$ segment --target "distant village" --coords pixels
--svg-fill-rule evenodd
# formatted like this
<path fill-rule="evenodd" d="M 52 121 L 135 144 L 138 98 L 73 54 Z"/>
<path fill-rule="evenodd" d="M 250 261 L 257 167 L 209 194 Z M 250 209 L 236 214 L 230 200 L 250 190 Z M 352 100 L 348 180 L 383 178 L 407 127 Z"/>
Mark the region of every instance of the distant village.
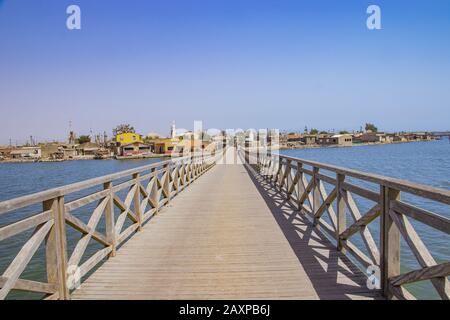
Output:
<path fill-rule="evenodd" d="M 35 143 L 32 138 L 23 146 L 0 146 L 0 162 L 9 162 L 63 161 L 68 160 L 114 159 L 128 159 L 162 157 L 166 157 L 174 155 L 182 155 L 185 151 L 196 152 L 200 151 L 213 152 L 218 144 L 222 144 L 224 138 L 222 134 L 211 136 L 205 132 L 177 131 L 174 122 L 170 128 L 170 135 L 165 137 L 156 133 L 151 133 L 144 135 L 135 132 L 134 128 L 127 124 L 120 125 L 113 129 L 113 135 L 110 139 L 105 132 L 103 136 L 97 135 L 92 139 L 89 135 L 76 136 L 73 130 L 69 132 L 67 141 L 61 142 Z M 345 131 L 335 133 L 305 128 L 304 132 L 296 132 L 280 133 L 278 148 L 283 149 L 293 149 L 327 147 L 347 147 L 368 144 L 380 144 L 419 141 L 427 141 L 440 139 L 429 132 L 413 132 L 391 133 L 379 132 L 374 124 L 366 124 L 365 129 L 350 133 Z M 252 140 L 256 139 L 253 135 L 247 136 L 244 131 L 235 136 L 235 141 Z M 253 145 L 255 141 L 251 141 L 249 145 Z"/>
<path fill-rule="evenodd" d="M 362 127 L 359 131 L 355 132 L 340 131 L 339 133 L 332 133 L 315 129 L 308 130 L 307 128 L 302 132 L 292 132 L 280 134 L 280 149 L 287 149 L 310 148 L 319 147 L 347 147 L 359 145 L 376 144 L 383 144 L 407 142 L 420 141 L 428 141 L 440 139 L 440 138 L 428 132 L 405 132 L 395 133 L 379 132 L 375 125 L 367 123 L 364 129 Z"/>
<path fill-rule="evenodd" d="M 93 139 L 87 135 L 81 135 L 77 137 L 73 131 L 70 131 L 66 142 L 35 143 L 31 137 L 29 142 L 22 146 L 0 146 L 0 161 L 7 162 L 63 161 L 68 160 L 81 160 L 104 159 L 128 159 L 162 157 L 172 156 L 174 153 L 182 155 L 187 150 L 192 152 L 202 150 L 209 151 L 214 148 L 214 137 L 208 136 L 205 132 L 195 133 L 188 131 L 178 132 L 175 127 L 175 123 L 173 123 L 170 132 L 170 136 L 165 137 L 156 133 L 151 133 L 144 135 L 135 132 L 134 128 L 127 124 L 120 125 L 113 129 L 113 138 L 110 140 L 105 132 L 102 136 L 98 135 Z"/>

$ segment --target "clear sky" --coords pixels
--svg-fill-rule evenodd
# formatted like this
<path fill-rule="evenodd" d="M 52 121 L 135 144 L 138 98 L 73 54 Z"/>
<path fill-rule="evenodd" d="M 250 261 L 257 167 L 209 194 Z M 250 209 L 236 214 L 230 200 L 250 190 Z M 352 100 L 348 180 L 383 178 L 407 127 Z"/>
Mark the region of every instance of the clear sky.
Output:
<path fill-rule="evenodd" d="M 171 121 L 175 119 L 178 127 L 191 128 L 194 120 L 203 120 L 205 127 L 222 128 L 258 128 L 303 129 L 305 125 L 322 129 L 357 129 L 366 122 L 374 122 L 381 130 L 448 130 L 450 115 L 450 0 L 421 1 L 405 0 L 374 1 L 272 0 L 82 0 L 0 0 L 0 143 L 7 143 L 10 139 L 24 141 L 30 134 L 41 140 L 66 138 L 70 120 L 77 134 L 107 131 L 110 135 L 112 127 L 120 123 L 131 123 L 140 133 L 157 132 L 167 134 Z M 80 5 L 82 29 L 70 31 L 66 28 L 66 7 L 71 4 Z M 380 5 L 382 14 L 382 30 L 368 30 L 366 26 L 367 8 L 371 4 Z"/>

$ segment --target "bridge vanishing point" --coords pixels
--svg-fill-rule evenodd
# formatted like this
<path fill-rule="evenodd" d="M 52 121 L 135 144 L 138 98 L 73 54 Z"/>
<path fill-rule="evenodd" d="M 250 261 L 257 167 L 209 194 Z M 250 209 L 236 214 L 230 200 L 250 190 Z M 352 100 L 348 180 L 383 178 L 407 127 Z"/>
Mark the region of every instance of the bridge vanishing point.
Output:
<path fill-rule="evenodd" d="M 401 201 L 400 193 L 408 193 L 446 206 L 450 205 L 450 191 L 400 180 L 285 156 L 229 148 L 222 154 L 173 159 L 6 201 L 0 203 L 0 217 L 42 203 L 41 213 L 24 216 L 0 227 L 0 244 L 14 237 L 24 237 L 23 245 L 0 276 L 0 299 L 10 298 L 14 292 L 34 292 L 46 299 L 379 299 L 386 298 L 409 299 L 414 298 L 404 285 L 419 281 L 429 281 L 439 297 L 448 299 L 450 267 L 449 261 L 436 261 L 409 220 L 425 224 L 446 236 L 450 234 L 450 219 Z M 400 268 L 400 238 L 404 239 L 419 265 L 419 269 L 406 272 Z M 40 253 L 44 256 L 41 261 L 46 276 L 37 280 L 22 277 L 33 256 Z M 375 221 L 379 224 L 378 237 L 374 238 L 368 226 Z M 361 186 L 356 180 L 375 185 L 379 191 Z M 350 237 L 359 234 L 361 242 L 351 242 Z M 359 201 L 357 197 L 365 198 L 365 211 Z"/>

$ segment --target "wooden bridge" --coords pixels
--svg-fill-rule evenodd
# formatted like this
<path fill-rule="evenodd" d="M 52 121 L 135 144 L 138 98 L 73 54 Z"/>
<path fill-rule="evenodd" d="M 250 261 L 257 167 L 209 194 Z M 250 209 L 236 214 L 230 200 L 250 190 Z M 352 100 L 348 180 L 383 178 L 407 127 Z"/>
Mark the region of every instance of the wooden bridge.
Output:
<path fill-rule="evenodd" d="M 449 299 L 450 262 L 435 260 L 410 221 L 415 220 L 446 236 L 450 235 L 450 220 L 400 200 L 400 193 L 406 193 L 438 203 L 447 211 L 450 200 L 450 191 L 289 157 L 247 151 L 236 157 L 231 147 L 224 157 L 220 154 L 170 160 L 7 201 L 0 203 L 0 216 L 21 217 L 0 227 L 0 245 L 15 237 L 24 239 L 22 247 L 6 267 L 0 279 L 0 298 L 22 298 L 13 292 L 35 292 L 47 299 L 349 299 L 414 298 L 404 286 L 419 281 L 429 281 L 440 298 Z M 400 240 L 401 236 L 417 260 L 419 267 L 416 271 L 400 268 Z M 41 264 L 45 276 L 35 279 L 22 277 L 33 256 L 42 253 Z M 41 212 L 21 216 L 17 213 L 40 203 L 44 204 Z M 378 220 L 378 237 L 373 237 L 368 226 Z M 357 233 L 363 241 L 353 243 L 349 240 Z M 233 164 L 223 164 L 230 158 L 236 160 Z M 359 210 L 371 203 L 364 213 Z M 360 202 L 356 197 L 364 198 L 366 202 Z"/>

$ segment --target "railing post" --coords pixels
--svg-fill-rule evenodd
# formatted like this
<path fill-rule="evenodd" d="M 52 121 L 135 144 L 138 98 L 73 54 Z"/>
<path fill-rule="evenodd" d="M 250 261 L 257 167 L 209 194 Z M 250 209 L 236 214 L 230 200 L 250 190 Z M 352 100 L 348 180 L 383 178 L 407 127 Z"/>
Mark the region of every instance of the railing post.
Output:
<path fill-rule="evenodd" d="M 165 178 L 163 182 L 163 192 L 166 194 L 167 198 L 167 203 L 171 202 L 170 201 L 170 190 L 169 186 L 170 174 L 170 168 L 169 164 L 166 164 L 162 167 L 164 167 L 164 172 Z"/>
<path fill-rule="evenodd" d="M 155 206 L 155 210 L 154 215 L 158 214 L 159 210 L 159 200 L 161 199 L 158 199 L 158 186 L 157 177 L 156 175 L 150 178 L 153 179 L 154 179 L 154 184 L 153 182 L 152 189 L 148 192 L 150 192 L 150 195 L 152 202 Z M 152 174 L 154 174 L 156 170 L 156 168 L 152 168 L 151 171 Z"/>
<path fill-rule="evenodd" d="M 104 211 L 105 215 L 105 230 L 107 241 L 111 244 L 111 249 L 110 257 L 114 257 L 116 254 L 116 240 L 117 242 L 115 228 L 114 205 L 114 194 L 111 181 L 104 183 L 104 189 L 109 190 L 108 201 Z"/>
<path fill-rule="evenodd" d="M 179 173 L 180 169 L 179 162 L 176 166 L 175 164 L 175 171 L 173 183 L 175 194 L 178 194 L 179 190 Z"/>
<path fill-rule="evenodd" d="M 249 140 L 248 142 L 246 138 L 244 145 L 245 147 L 245 163 L 248 164 L 250 163 L 250 154 L 249 147 L 250 145 Z"/>
<path fill-rule="evenodd" d="M 192 152 L 191 154 L 189 164 L 189 185 L 194 179 L 194 156 Z"/>
<path fill-rule="evenodd" d="M 287 196 L 287 200 L 290 200 L 291 198 L 291 194 L 289 193 L 290 185 L 289 185 L 291 177 L 291 160 L 287 160 L 286 163 L 286 170 L 285 174 L 281 177 L 285 180 L 286 186 Z M 284 184 L 284 181 L 283 182 L 282 180 L 282 185 Z M 283 178 L 283 177 L 284 176 L 286 177 Z M 282 190 L 282 186 L 281 187 Z"/>
<path fill-rule="evenodd" d="M 133 198 L 134 208 L 134 212 L 136 216 L 138 223 L 138 231 L 142 231 L 142 223 L 143 219 L 142 214 L 143 214 L 140 209 L 140 186 L 139 173 L 135 173 L 134 175 L 133 173 L 133 178 L 135 181 L 136 189 Z"/>
<path fill-rule="evenodd" d="M 47 276 L 47 280 L 49 283 L 56 284 L 58 288 L 59 299 L 65 300 L 70 299 L 67 281 L 67 244 L 65 226 L 64 197 L 59 197 L 50 199 L 43 202 L 43 210 L 46 211 L 51 210 L 54 221 L 54 223 L 46 238 L 46 254 Z"/>
<path fill-rule="evenodd" d="M 259 156 L 260 140 L 259 131 L 257 131 L 256 138 L 256 158 L 255 163 L 257 167 L 259 163 Z"/>
<path fill-rule="evenodd" d="M 337 250 L 342 251 L 343 249 L 342 243 L 346 241 L 340 239 L 340 235 L 346 228 L 346 206 L 344 198 L 344 190 L 342 189 L 342 185 L 345 179 L 345 175 L 337 173 L 336 178 L 337 200 L 337 229 L 336 227 Z"/>
<path fill-rule="evenodd" d="M 319 190 L 320 185 L 319 178 L 318 180 L 317 173 L 319 172 L 319 168 L 317 167 L 313 167 L 313 177 L 312 175 L 313 183 L 313 209 L 312 207 L 314 218 L 314 226 L 317 226 L 319 219 L 317 219 L 316 214 L 318 210 L 320 207 L 320 188 Z"/>
<path fill-rule="evenodd" d="M 380 238 L 381 255 L 380 253 L 381 279 L 381 287 L 384 298 L 391 299 L 393 295 L 392 294 L 389 287 L 389 278 L 400 274 L 400 233 L 392 218 L 389 215 L 391 201 L 400 199 L 400 191 L 384 186 L 380 186 L 380 204 L 381 210 L 380 229 L 381 233 Z"/>
<path fill-rule="evenodd" d="M 303 204 L 304 203 L 300 202 L 301 198 L 306 191 L 303 185 L 304 175 L 304 174 L 302 171 L 303 167 L 303 163 L 302 163 L 299 161 L 296 162 L 297 168 L 297 173 L 299 176 L 297 184 L 298 188 L 297 205 L 297 210 L 301 213 L 303 208 Z"/>

